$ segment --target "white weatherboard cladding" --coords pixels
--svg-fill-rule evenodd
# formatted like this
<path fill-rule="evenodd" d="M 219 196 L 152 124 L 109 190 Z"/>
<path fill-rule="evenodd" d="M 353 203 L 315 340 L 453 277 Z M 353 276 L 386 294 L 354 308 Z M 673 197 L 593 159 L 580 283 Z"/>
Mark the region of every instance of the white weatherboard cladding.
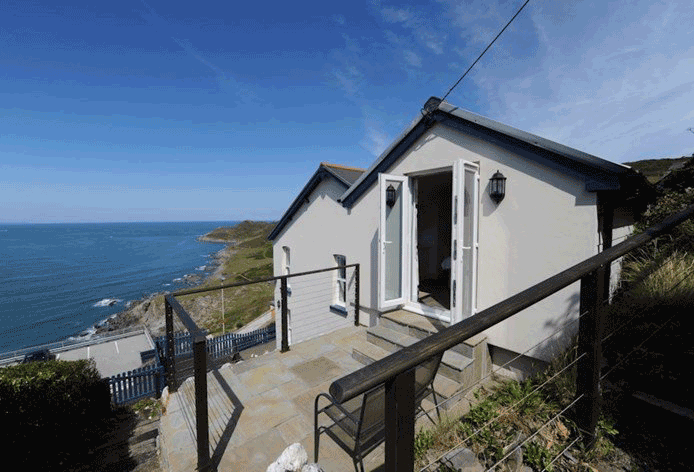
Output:
<path fill-rule="evenodd" d="M 415 174 L 430 169 L 451 167 L 455 160 L 462 159 L 479 164 L 480 169 L 479 246 L 477 270 L 477 312 L 499 302 L 597 253 L 598 249 L 598 232 L 595 194 L 585 191 L 585 182 L 514 154 L 500 147 L 477 138 L 470 137 L 439 124 L 423 136 L 387 171 L 393 175 Z M 523 352 L 578 315 L 579 284 L 577 283 L 487 331 L 488 342 L 516 352 Z M 507 178 L 505 199 L 497 206 L 488 196 L 489 178 L 498 170 Z M 542 347 L 529 353 L 546 360 L 552 354 Z"/>

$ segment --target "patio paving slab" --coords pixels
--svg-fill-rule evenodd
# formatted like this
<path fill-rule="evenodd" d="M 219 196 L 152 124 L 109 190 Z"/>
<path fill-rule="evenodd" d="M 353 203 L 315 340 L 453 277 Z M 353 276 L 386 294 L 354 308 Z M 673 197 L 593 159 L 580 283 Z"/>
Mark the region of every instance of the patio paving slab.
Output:
<path fill-rule="evenodd" d="M 298 442 L 304 446 L 311 463 L 314 455 L 313 442 L 314 402 L 317 395 L 328 391 L 330 384 L 335 380 L 364 366 L 352 357 L 350 338 L 365 337 L 365 327 L 349 327 L 291 347 L 289 352 L 283 353 L 276 351 L 232 365 L 228 364 L 218 370 L 208 373 L 208 414 L 210 421 L 210 452 L 217 470 L 230 471 L 243 470 L 263 472 L 290 444 Z M 178 391 L 170 395 L 166 411 L 161 420 L 161 449 L 166 470 L 174 472 L 195 470 L 197 459 L 195 431 L 194 382 L 188 380 Z M 354 467 L 350 456 L 339 448 L 328 436 L 321 435 L 319 465 L 332 472 L 353 471 Z M 367 470 L 383 470 L 384 445 L 369 454 L 364 462 Z"/>

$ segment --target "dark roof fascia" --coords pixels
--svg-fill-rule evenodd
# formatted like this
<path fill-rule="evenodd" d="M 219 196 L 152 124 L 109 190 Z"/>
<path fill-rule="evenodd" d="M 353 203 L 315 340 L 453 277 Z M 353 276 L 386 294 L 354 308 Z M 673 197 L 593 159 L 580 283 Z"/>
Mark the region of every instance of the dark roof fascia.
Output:
<path fill-rule="evenodd" d="M 586 190 L 590 192 L 601 190 L 617 190 L 621 189 L 619 176 L 609 170 L 592 165 L 585 161 L 576 159 L 570 156 L 558 154 L 544 147 L 519 139 L 511 134 L 489 128 L 483 125 L 451 115 L 445 112 L 436 111 L 433 115 L 435 121 L 451 128 L 494 144 L 508 150 L 529 160 L 538 163 L 574 177 L 586 180 Z M 618 174 L 625 174 L 629 172 L 627 168 L 620 166 Z"/>
<path fill-rule="evenodd" d="M 286 211 L 278 223 L 273 229 L 268 236 L 268 240 L 273 241 L 280 233 L 283 229 L 292 219 L 294 215 L 301 207 L 315 188 L 320 184 L 325 177 L 332 177 L 346 189 L 349 187 L 349 184 L 342 179 L 338 177 L 325 166 L 321 165 L 316 171 Z"/>
<path fill-rule="evenodd" d="M 627 166 L 615 163 L 544 138 L 518 129 L 490 119 L 456 107 L 446 102 L 441 102 L 437 111 L 443 112 L 467 122 L 473 123 L 491 131 L 495 131 L 529 145 L 535 148 L 544 149 L 558 156 L 562 156 L 572 160 L 600 170 L 604 172 L 619 174 L 629 173 L 632 170 Z"/>

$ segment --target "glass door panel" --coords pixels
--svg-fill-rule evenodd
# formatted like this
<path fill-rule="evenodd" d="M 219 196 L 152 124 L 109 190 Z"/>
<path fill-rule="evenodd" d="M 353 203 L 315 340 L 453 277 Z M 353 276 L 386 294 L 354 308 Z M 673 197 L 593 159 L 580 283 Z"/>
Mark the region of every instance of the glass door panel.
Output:
<path fill-rule="evenodd" d="M 407 182 L 407 177 L 379 174 L 380 200 L 379 255 L 379 309 L 386 309 L 395 307 L 404 303 L 407 291 L 405 286 L 407 281 L 405 260 L 406 252 L 406 229 L 408 228 L 409 194 Z"/>

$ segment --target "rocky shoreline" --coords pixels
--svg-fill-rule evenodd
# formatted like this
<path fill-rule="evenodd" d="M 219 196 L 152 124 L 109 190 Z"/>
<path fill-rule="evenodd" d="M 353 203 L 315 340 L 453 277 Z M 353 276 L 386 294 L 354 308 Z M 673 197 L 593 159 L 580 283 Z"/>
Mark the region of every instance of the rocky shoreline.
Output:
<path fill-rule="evenodd" d="M 142 298 L 130 301 L 127 308 L 96 325 L 96 335 L 105 334 L 109 332 L 133 326 L 142 325 L 146 326 L 154 337 L 165 333 L 165 318 L 163 302 L 156 303 L 156 299 L 171 292 L 166 291 L 149 294 Z M 208 266 L 215 267 L 206 277 L 196 274 L 184 276 L 189 289 L 197 287 L 210 281 L 221 280 L 224 264 L 233 254 L 237 241 L 221 240 L 201 236 L 196 239 L 203 242 L 228 243 L 225 247 L 216 253 L 213 261 Z M 216 304 L 212 296 L 199 297 L 192 306 L 186 306 L 195 322 L 199 324 L 205 319 L 201 314 L 210 309 L 214 309 Z"/>

